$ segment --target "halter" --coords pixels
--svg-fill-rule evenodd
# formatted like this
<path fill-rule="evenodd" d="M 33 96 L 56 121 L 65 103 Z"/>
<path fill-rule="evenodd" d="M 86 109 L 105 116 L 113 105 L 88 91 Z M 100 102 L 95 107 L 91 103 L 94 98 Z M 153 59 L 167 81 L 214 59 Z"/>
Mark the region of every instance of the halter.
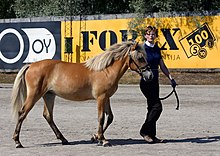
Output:
<path fill-rule="evenodd" d="M 150 70 L 150 67 L 147 63 L 147 65 L 143 67 L 139 67 L 138 65 L 134 60 L 131 55 L 131 51 L 130 49 L 128 53 L 129 59 L 129 66 L 131 70 L 137 72 L 142 78 L 143 76 L 143 72 L 147 71 L 145 70 Z M 138 70 L 132 69 L 130 65 L 132 62 L 134 63 Z"/>

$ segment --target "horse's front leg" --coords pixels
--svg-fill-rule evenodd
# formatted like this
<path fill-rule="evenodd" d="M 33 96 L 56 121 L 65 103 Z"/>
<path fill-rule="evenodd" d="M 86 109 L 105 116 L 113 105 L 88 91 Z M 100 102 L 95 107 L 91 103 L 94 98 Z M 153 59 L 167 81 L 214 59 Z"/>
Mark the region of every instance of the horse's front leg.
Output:
<path fill-rule="evenodd" d="M 113 117 L 113 115 L 110 104 L 110 100 L 108 97 L 108 99 L 105 106 L 105 113 L 107 117 L 107 121 L 104 127 L 104 132 L 107 130 L 108 126 L 112 123 L 114 115 Z"/>
<path fill-rule="evenodd" d="M 105 105 L 108 99 L 109 98 L 103 98 L 101 97 L 97 99 L 98 109 L 98 130 L 97 135 L 94 135 L 93 137 L 95 141 L 97 139 L 98 140 L 98 144 L 101 145 L 106 146 L 110 146 L 109 142 L 105 139 L 104 135 L 104 131 L 103 127 L 105 120 Z"/>

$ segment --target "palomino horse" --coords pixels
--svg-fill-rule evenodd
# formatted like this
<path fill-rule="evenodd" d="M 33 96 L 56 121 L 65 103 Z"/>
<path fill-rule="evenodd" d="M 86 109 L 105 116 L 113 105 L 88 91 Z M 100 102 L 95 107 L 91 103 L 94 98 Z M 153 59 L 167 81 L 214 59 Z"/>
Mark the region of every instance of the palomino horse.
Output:
<path fill-rule="evenodd" d="M 69 144 L 65 137 L 61 133 L 54 122 L 53 117 L 54 99 L 57 96 L 74 101 L 81 101 L 90 99 L 94 99 L 97 101 L 98 113 L 98 132 L 93 136 L 92 140 L 98 140 L 99 144 L 106 146 L 111 144 L 104 138 L 104 133 L 113 120 L 113 116 L 110 104 L 110 97 L 117 91 L 119 80 L 130 66 L 131 70 L 136 71 L 147 80 L 152 79 L 152 73 L 147 64 L 145 51 L 143 50 L 142 46 L 137 43 L 131 42 L 121 42 L 123 43 L 113 45 L 106 51 L 88 60 L 84 63 L 69 63 L 56 60 L 45 60 L 33 63 L 32 64 L 23 66 L 17 75 L 14 84 L 12 92 L 12 102 L 14 115 L 17 115 L 17 122 L 13 137 L 17 148 L 23 147 L 19 139 L 19 136 L 22 124 L 28 113 L 39 99 L 43 96 L 44 104 L 44 108 L 43 115 L 46 120 L 54 132 L 57 138 L 61 140 L 63 144 Z M 107 121 L 104 127 L 105 115 L 107 116 Z"/>

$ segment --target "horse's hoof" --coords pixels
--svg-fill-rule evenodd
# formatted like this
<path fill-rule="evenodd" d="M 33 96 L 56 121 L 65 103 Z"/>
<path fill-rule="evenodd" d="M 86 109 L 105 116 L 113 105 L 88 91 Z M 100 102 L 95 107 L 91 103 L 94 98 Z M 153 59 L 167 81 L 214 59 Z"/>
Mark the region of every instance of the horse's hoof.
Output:
<path fill-rule="evenodd" d="M 102 141 L 98 141 L 97 146 L 103 146 L 103 142 Z"/>
<path fill-rule="evenodd" d="M 103 145 L 103 147 L 111 147 L 112 146 L 111 143 L 107 142 L 104 142 Z"/>
<path fill-rule="evenodd" d="M 20 144 L 16 144 L 16 148 L 25 148 Z"/>
<path fill-rule="evenodd" d="M 92 143 L 93 142 L 97 141 L 98 138 L 96 134 L 94 134 L 91 139 Z"/>

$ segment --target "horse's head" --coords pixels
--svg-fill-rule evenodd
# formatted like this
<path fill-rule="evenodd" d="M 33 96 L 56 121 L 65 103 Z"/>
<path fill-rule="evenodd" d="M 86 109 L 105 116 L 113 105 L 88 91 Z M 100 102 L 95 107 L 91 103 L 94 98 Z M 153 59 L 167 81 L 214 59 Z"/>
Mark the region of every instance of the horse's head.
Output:
<path fill-rule="evenodd" d="M 148 63 L 146 59 L 147 58 L 143 46 L 139 45 L 138 42 L 135 42 L 133 46 L 132 44 L 131 50 L 128 52 L 129 60 L 129 66 L 131 70 L 135 71 L 140 74 L 145 81 L 149 81 L 153 79 L 153 74 Z"/>

